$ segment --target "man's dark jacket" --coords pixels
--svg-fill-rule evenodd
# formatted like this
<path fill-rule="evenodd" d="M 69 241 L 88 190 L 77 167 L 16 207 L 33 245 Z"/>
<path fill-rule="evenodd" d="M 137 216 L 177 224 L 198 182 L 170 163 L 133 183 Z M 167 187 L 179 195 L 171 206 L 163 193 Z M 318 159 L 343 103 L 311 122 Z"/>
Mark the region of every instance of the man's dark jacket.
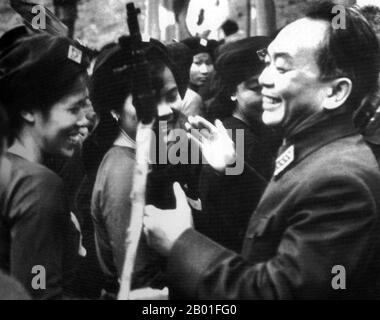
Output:
<path fill-rule="evenodd" d="M 243 242 L 247 225 L 251 215 L 258 203 L 272 174 L 277 150 L 281 141 L 275 133 L 258 121 L 250 125 L 232 116 L 223 120 L 223 124 L 226 129 L 230 129 L 231 137 L 237 147 L 237 129 L 244 132 L 243 143 L 244 153 L 239 156 L 244 159 L 246 165 L 240 175 L 220 175 L 209 165 L 203 165 L 200 176 L 199 188 L 200 198 L 202 202 L 202 211 L 199 215 L 200 218 L 194 217 L 194 228 L 211 239 L 229 249 L 240 252 Z"/>
<path fill-rule="evenodd" d="M 303 127 L 286 140 L 286 146 L 295 145 L 295 160 L 277 176 L 273 177 L 249 223 L 241 256 L 226 249 L 191 229 L 185 231 L 176 242 L 170 254 L 168 265 L 172 288 L 178 298 L 207 299 L 314 299 L 345 298 L 376 298 L 380 263 L 379 254 L 380 226 L 379 222 L 380 198 L 380 174 L 374 155 L 353 127 L 349 115 L 337 115 L 323 114 L 309 125 Z"/>

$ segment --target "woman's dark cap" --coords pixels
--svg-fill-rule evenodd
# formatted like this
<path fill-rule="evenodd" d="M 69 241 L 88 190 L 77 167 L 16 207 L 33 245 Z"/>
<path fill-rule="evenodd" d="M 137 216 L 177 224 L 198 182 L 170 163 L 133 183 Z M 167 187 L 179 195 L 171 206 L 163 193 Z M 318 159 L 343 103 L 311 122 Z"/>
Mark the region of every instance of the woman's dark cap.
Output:
<path fill-rule="evenodd" d="M 193 61 L 193 57 L 191 51 L 185 44 L 178 42 L 174 42 L 167 45 L 167 48 L 170 56 L 176 65 L 180 74 L 180 78 L 183 86 L 187 87 L 189 83 L 189 79 L 190 69 Z"/>
<path fill-rule="evenodd" d="M 196 37 L 191 37 L 181 41 L 181 43 L 185 44 L 191 51 L 192 56 L 194 56 L 201 53 L 208 53 L 214 61 L 214 55 L 217 48 L 219 44 L 217 41 L 213 40 L 207 40 L 202 38 Z"/>
<path fill-rule="evenodd" d="M 34 35 L 26 37 L 21 36 L 16 40 L 10 43 L 6 42 L 8 47 L 0 48 L 0 98 L 10 117 L 21 110 L 29 110 L 34 108 L 38 109 L 45 110 L 65 96 L 75 81 L 81 74 L 85 74 L 90 63 L 90 59 L 87 55 L 83 46 L 65 37 L 45 35 Z"/>
<path fill-rule="evenodd" d="M 129 94 L 133 93 L 136 86 L 144 87 L 147 83 L 140 83 L 135 79 L 134 68 L 136 61 L 133 55 L 133 51 L 131 37 L 124 36 L 119 39 L 119 42 L 109 46 L 100 52 L 99 56 L 97 57 L 91 81 L 91 99 L 97 112 L 101 113 L 108 112 L 113 109 L 118 109 L 123 106 L 125 100 Z M 186 88 L 180 87 L 179 72 L 169 55 L 168 51 L 164 44 L 152 38 L 148 41 L 142 43 L 142 48 L 149 63 L 155 62 L 159 62 L 167 66 L 172 72 L 178 86 L 179 92 L 183 98 Z"/>
<path fill-rule="evenodd" d="M 264 67 L 264 63 L 258 58 L 257 51 L 267 47 L 271 41 L 270 37 L 259 36 L 251 37 L 228 44 L 220 49 L 220 53 L 216 61 L 215 66 L 217 77 L 222 84 L 229 84 L 232 86 L 236 86 L 250 77 L 257 74 L 261 73 Z"/>

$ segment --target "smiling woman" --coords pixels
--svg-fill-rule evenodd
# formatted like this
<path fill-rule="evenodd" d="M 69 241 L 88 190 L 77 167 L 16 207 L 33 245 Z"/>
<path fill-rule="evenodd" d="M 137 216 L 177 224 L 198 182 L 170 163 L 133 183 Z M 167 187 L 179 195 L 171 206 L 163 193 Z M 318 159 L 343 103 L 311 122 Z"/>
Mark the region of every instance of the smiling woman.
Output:
<path fill-rule="evenodd" d="M 123 42 L 102 50 L 96 62 L 91 80 L 91 97 L 96 111 L 100 117 L 100 122 L 92 139 L 97 138 L 98 154 L 103 157 L 96 162 L 92 159 L 91 167 L 96 167 L 96 177 L 93 182 L 91 212 L 94 223 L 98 259 L 106 279 L 106 291 L 111 296 L 117 293 L 126 251 L 126 232 L 131 220 L 132 201 L 129 196 L 133 186 L 133 174 L 135 167 L 137 119 L 133 96 L 147 84 L 139 82 L 131 67 L 135 61 L 129 46 L 130 38 L 126 37 Z M 178 127 L 183 118 L 177 110 L 181 102 L 180 94 L 184 94 L 185 88 L 180 87 L 175 68 L 165 47 L 155 39 L 151 39 L 143 44 L 143 49 L 149 64 L 159 121 L 154 125 L 157 149 L 151 149 L 152 155 L 159 154 L 162 144 L 166 146 L 167 141 L 161 141 L 159 137 L 166 137 L 171 130 Z M 146 287 L 159 288 L 164 287 L 163 260 L 147 246 L 144 236 L 139 243 L 132 281 L 132 290 Z M 171 203 L 173 196 L 171 191 L 172 181 L 175 177 L 175 171 L 168 166 L 153 165 L 149 175 L 147 191 L 147 202 L 163 206 Z M 167 152 L 165 147 L 160 151 Z M 87 140 L 85 147 L 91 142 Z"/>
<path fill-rule="evenodd" d="M 35 117 L 36 128 L 39 132 L 41 138 L 44 140 L 43 147 L 45 153 L 53 154 L 58 154 L 69 157 L 72 156 L 75 148 L 81 141 L 81 131 L 82 123 L 86 122 L 85 115 L 83 109 L 87 107 L 88 95 L 86 87 L 86 78 L 83 76 L 79 76 L 75 81 L 70 90 L 71 92 L 55 103 L 48 112 L 36 112 Z"/>
<path fill-rule="evenodd" d="M 60 298 L 66 293 L 64 289 L 74 268 L 79 246 L 79 234 L 75 228 L 64 196 L 62 179 L 43 165 L 45 158 L 51 155 L 71 157 L 80 140 L 81 127 L 87 124 L 84 110 L 87 106 L 86 72 L 88 64 L 85 54 L 79 46 L 66 38 L 39 35 L 17 40 L 10 48 L 1 48 L 0 63 L 0 85 L 1 89 L 0 98 L 9 116 L 10 122 L 9 150 L 5 155 L 6 177 L 0 181 L 0 268 L 20 281 L 33 297 L 42 299 Z M 40 286 L 36 286 L 33 271 L 35 266 L 41 267 L 45 270 L 43 278 L 39 278 Z"/>

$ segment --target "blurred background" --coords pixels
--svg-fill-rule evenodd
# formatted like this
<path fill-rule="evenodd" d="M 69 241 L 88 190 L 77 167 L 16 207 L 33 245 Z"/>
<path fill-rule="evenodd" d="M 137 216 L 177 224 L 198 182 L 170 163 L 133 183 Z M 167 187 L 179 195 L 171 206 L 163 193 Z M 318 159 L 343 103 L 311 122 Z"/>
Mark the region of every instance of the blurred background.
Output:
<path fill-rule="evenodd" d="M 170 42 L 174 39 L 180 40 L 192 35 L 200 35 L 206 38 L 219 40 L 224 38 L 225 34 L 220 26 L 228 19 L 235 21 L 239 27 L 238 36 L 241 37 L 259 35 L 268 35 L 276 30 L 301 16 L 304 9 L 312 0 L 134 0 L 135 5 L 140 8 L 142 12 L 140 20 L 142 30 L 151 36 L 165 42 Z M 32 1 L 24 0 L 28 2 L 32 2 L 44 5 L 56 14 L 69 28 L 72 36 L 81 40 L 88 45 L 99 50 L 103 45 L 115 40 L 121 35 L 127 33 L 125 4 L 131 0 L 36 0 Z M 0 35 L 7 30 L 21 23 L 21 19 L 11 8 L 8 0 L 0 0 Z M 367 4 L 380 5 L 380 0 L 342 0 L 337 2 L 363 5 Z"/>

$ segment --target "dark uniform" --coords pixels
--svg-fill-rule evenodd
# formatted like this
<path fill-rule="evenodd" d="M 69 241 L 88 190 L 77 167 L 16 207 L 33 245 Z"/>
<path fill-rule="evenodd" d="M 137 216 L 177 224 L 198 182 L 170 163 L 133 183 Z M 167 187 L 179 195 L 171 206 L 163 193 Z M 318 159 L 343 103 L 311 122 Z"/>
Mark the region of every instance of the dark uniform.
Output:
<path fill-rule="evenodd" d="M 200 181 L 200 196 L 202 203 L 202 219 L 200 224 L 195 218 L 195 228 L 202 233 L 229 249 L 240 252 L 249 218 L 256 207 L 272 175 L 277 152 L 281 142 L 279 134 L 274 130 L 264 125 L 261 119 L 262 112 L 261 89 L 255 79 L 264 67 L 264 63 L 253 53 L 269 45 L 270 39 L 266 37 L 251 37 L 236 42 L 225 47 L 215 63 L 218 92 L 210 110 L 209 117 L 220 119 L 226 129 L 230 129 L 230 135 L 237 149 L 241 148 L 239 158 L 245 161 L 246 167 L 239 175 L 225 175 L 217 173 L 210 165 L 204 165 L 201 172 Z M 243 101 L 232 101 L 231 96 L 235 95 L 240 84 L 244 84 L 245 92 L 249 94 Z M 237 130 L 244 133 L 240 141 L 236 140 Z"/>
<path fill-rule="evenodd" d="M 174 245 L 170 255 L 168 269 L 172 287 L 183 294 L 182 298 L 217 299 L 284 299 L 373 298 L 378 296 L 377 285 L 380 265 L 379 252 L 380 245 L 379 241 L 380 175 L 375 157 L 353 126 L 349 115 L 337 115 L 332 117 L 323 113 L 306 126 L 300 128 L 288 140 L 278 166 L 276 171 L 249 223 L 241 256 L 229 251 L 191 229 L 184 232 Z M 346 290 L 334 290 L 333 285 L 333 268 L 338 265 L 345 268 Z M 294 154 L 287 148 L 294 145 Z"/>
<path fill-rule="evenodd" d="M 271 130 L 258 121 L 255 124 L 249 125 L 238 119 L 232 116 L 223 120 L 223 124 L 227 129 L 231 129 L 232 138 L 237 146 L 236 130 L 244 130 L 244 160 L 246 165 L 242 173 L 238 175 L 219 175 L 210 165 L 204 165 L 201 172 L 199 187 L 200 198 L 202 202 L 202 211 L 200 220 L 195 219 L 195 229 L 227 248 L 240 253 L 247 225 L 252 212 L 256 207 L 272 174 L 277 150 L 281 141 Z M 262 177 L 257 177 L 258 173 Z"/>
<path fill-rule="evenodd" d="M 0 300 L 30 300 L 30 298 L 21 284 L 14 279 L 4 274 L 0 271 Z"/>

